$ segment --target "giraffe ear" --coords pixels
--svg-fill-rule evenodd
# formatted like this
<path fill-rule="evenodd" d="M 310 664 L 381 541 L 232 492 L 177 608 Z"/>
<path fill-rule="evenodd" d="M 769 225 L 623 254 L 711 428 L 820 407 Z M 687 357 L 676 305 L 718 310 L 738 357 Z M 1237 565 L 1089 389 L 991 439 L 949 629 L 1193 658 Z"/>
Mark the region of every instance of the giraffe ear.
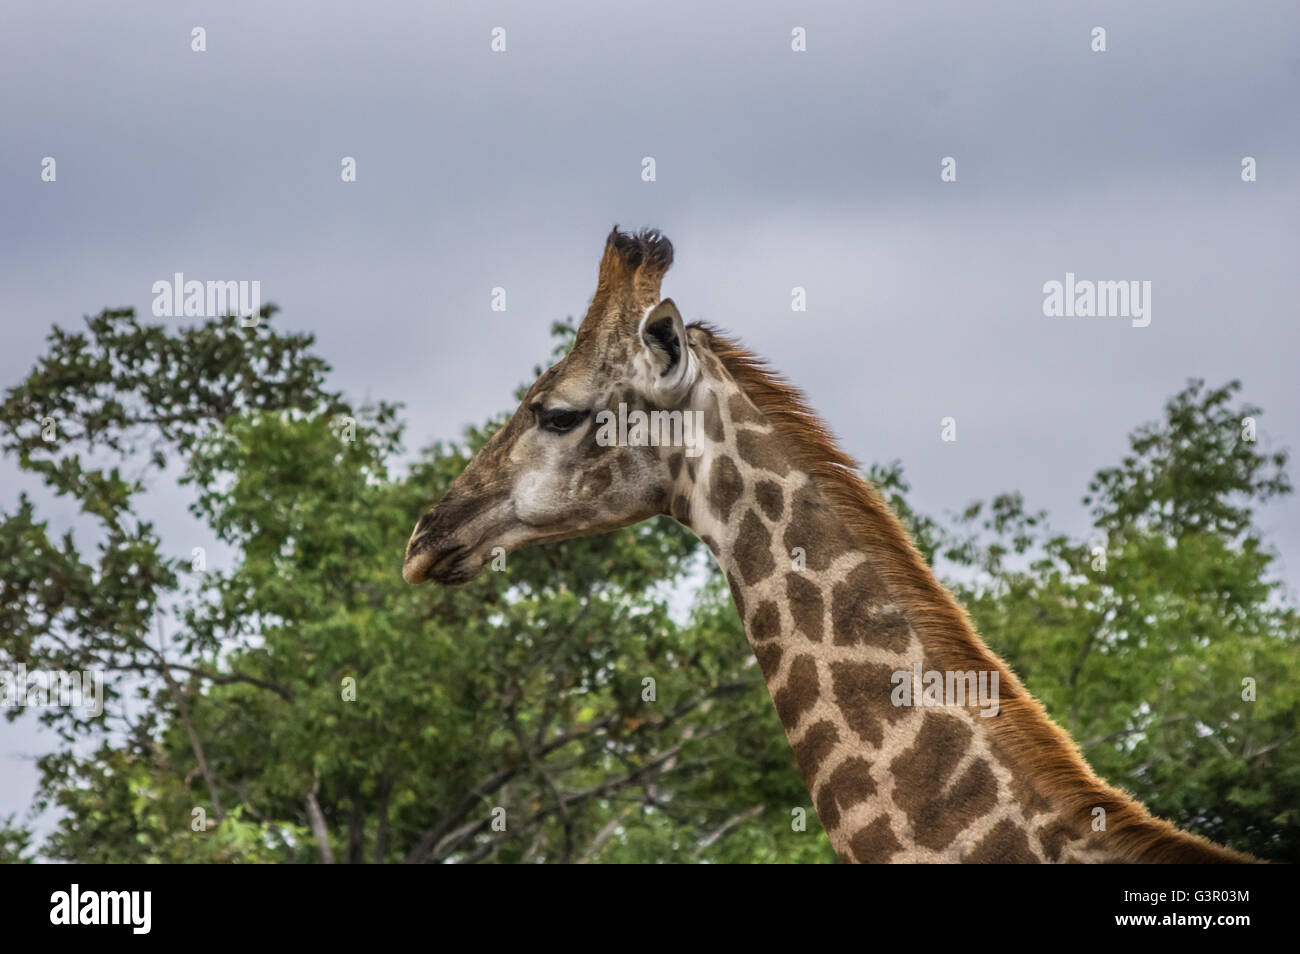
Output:
<path fill-rule="evenodd" d="M 674 302 L 670 299 L 664 299 L 647 311 L 640 324 L 639 334 L 650 371 L 650 380 L 646 383 L 653 394 L 663 400 L 670 402 L 681 399 L 694 383 L 698 372 L 698 364 L 688 345 L 684 322 Z"/>

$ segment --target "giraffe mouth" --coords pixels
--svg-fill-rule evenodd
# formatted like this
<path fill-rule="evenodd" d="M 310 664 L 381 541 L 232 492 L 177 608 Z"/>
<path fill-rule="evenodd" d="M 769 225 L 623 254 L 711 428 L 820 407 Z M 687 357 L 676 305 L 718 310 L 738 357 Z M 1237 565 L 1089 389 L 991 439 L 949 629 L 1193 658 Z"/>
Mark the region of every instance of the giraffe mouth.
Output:
<path fill-rule="evenodd" d="M 460 560 L 443 565 L 432 570 L 427 578 L 432 579 L 444 586 L 455 586 L 467 583 L 479 575 L 481 567 L 472 561 Z"/>
<path fill-rule="evenodd" d="M 440 551 L 425 550 L 409 555 L 403 564 L 402 575 L 407 583 L 418 584 L 432 580 L 444 585 L 459 585 L 467 582 L 477 575 L 481 567 L 473 558 L 473 553 L 467 546 L 457 544 Z"/>

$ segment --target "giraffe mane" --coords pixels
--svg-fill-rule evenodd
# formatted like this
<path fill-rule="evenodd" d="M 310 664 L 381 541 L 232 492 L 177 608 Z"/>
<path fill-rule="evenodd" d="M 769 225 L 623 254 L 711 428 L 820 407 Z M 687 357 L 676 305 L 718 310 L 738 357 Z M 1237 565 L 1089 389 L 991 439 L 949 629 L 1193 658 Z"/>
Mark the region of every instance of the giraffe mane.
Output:
<path fill-rule="evenodd" d="M 979 637 L 966 611 L 938 580 L 913 543 L 908 532 L 874 486 L 860 476 L 860 463 L 842 451 L 832 433 L 807 403 L 803 395 L 761 359 L 709 325 L 700 321 L 689 326 L 705 335 L 710 351 L 781 435 L 795 462 L 808 473 L 827 497 L 845 527 L 875 565 L 895 599 L 902 604 L 923 645 L 946 670 L 998 672 L 1000 714 L 988 720 L 995 742 L 1024 767 L 1040 791 L 1086 830 L 1094 808 L 1103 807 L 1110 840 L 1125 861 L 1178 863 L 1255 861 L 1248 856 L 1220 846 L 1154 816 L 1137 800 L 1101 780 L 1086 762 L 1073 739 L 1057 725 L 1000 658 Z"/>

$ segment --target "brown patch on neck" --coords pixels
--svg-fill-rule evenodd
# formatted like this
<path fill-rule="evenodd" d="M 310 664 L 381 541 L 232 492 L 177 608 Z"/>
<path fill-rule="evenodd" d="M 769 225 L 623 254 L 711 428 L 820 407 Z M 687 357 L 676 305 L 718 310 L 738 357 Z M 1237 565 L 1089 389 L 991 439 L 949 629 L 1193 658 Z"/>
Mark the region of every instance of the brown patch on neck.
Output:
<path fill-rule="evenodd" d="M 690 326 L 703 333 L 712 352 L 751 401 L 774 426 L 791 461 L 812 478 L 909 621 L 937 669 L 996 672 L 1000 681 L 1000 715 L 987 720 L 995 743 L 1010 761 L 1009 765 L 1061 811 L 1079 836 L 1089 832 L 1094 808 L 1105 809 L 1107 832 L 1095 834 L 1115 860 L 1137 862 L 1250 862 L 1254 859 L 1182 830 L 1150 814 L 1144 806 L 1097 778 L 1071 738 L 1048 717 L 1042 706 L 977 635 L 965 611 L 942 586 L 914 546 L 904 527 L 873 486 L 858 476 L 859 464 L 841 450 L 824 424 L 807 405 L 801 393 L 775 374 L 763 361 L 703 323 Z"/>

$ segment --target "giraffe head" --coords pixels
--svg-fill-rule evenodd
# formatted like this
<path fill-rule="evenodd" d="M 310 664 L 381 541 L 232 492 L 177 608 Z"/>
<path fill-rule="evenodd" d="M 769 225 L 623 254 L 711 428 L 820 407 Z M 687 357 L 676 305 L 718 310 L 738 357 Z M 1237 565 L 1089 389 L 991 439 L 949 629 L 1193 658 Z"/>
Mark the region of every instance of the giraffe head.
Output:
<path fill-rule="evenodd" d="M 594 296 L 569 355 L 539 376 L 508 423 L 488 441 L 436 505 L 420 518 L 406 547 L 402 577 L 411 584 L 433 579 L 446 584 L 464 583 L 476 576 L 502 547 L 506 553 L 525 546 L 610 531 L 667 511 L 672 480 L 669 447 L 609 440 L 611 418 L 632 411 L 673 411 L 688 407 L 702 368 L 678 311 L 671 299 L 660 300 L 660 282 L 672 259 L 672 243 L 653 230 L 630 236 L 615 229 L 607 239 Z"/>

